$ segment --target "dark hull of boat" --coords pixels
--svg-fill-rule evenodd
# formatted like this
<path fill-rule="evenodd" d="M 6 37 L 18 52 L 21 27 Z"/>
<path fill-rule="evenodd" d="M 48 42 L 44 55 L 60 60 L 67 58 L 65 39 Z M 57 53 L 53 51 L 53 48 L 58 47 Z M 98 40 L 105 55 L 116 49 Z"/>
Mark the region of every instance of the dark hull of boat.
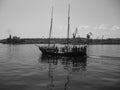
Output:
<path fill-rule="evenodd" d="M 61 56 L 74 57 L 83 57 L 87 56 L 86 52 L 66 52 L 62 53 L 56 52 L 47 52 L 46 50 L 40 49 L 40 51 L 41 51 L 43 56 L 47 55 L 54 56 Z"/>

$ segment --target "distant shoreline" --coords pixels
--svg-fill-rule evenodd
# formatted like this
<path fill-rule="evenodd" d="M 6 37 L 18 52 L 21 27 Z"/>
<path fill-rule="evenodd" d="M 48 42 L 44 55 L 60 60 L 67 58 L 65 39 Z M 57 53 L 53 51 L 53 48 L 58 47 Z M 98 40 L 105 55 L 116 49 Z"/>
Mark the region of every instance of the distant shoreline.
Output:
<path fill-rule="evenodd" d="M 114 44 L 120 44 L 120 38 L 116 38 L 102 39 L 89 39 L 89 40 L 85 38 L 70 38 L 69 41 L 70 44 L 77 44 L 75 45 L 84 44 L 88 44 L 93 45 L 104 44 L 102 45 L 107 44 L 107 45 Z M 49 39 L 47 38 L 22 38 L 20 39 L 25 42 L 20 43 L 15 43 L 18 44 L 48 44 Z M 52 38 L 51 41 L 52 44 L 66 44 L 66 40 L 67 42 L 66 38 Z M 6 39 L 2 39 L 4 40 L 0 40 L 0 44 L 1 43 L 9 44 L 10 43 L 6 43 Z"/>

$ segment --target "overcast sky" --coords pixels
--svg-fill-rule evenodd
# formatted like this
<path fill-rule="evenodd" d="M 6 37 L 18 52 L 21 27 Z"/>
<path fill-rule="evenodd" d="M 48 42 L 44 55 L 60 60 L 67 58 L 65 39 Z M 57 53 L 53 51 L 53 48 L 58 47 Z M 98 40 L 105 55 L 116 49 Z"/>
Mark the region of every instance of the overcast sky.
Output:
<path fill-rule="evenodd" d="M 22 38 L 40 38 L 44 37 L 44 38 L 48 37 L 50 25 L 51 9 L 52 6 L 54 6 L 53 23 L 53 29 L 52 36 L 55 37 L 67 37 L 67 22 L 68 4 L 70 3 L 71 8 L 70 15 L 70 31 L 71 37 L 73 32 L 74 32 L 77 26 L 78 30 L 77 36 L 86 37 L 86 33 L 92 32 L 93 34 L 93 38 L 102 38 L 102 35 L 104 35 L 104 38 L 120 38 L 120 0 L 0 0 L 0 39 L 7 38 L 10 32 L 10 34 L 19 36 Z"/>

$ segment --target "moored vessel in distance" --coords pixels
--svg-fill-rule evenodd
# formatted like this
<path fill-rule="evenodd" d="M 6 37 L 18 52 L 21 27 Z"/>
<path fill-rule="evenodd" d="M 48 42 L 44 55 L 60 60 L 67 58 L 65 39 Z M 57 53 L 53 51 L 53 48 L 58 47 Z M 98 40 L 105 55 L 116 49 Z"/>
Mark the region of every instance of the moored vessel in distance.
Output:
<path fill-rule="evenodd" d="M 53 8 L 52 6 L 51 18 L 51 22 L 49 36 L 49 41 L 48 46 L 38 46 L 39 49 L 42 53 L 42 55 L 47 55 L 56 56 L 54 55 L 61 56 L 78 56 L 82 57 L 87 56 L 87 52 L 86 54 L 87 50 L 86 51 L 87 47 L 86 45 L 80 46 L 81 45 L 78 46 L 74 45 L 70 45 L 69 43 L 69 39 L 70 25 L 70 6 L 69 4 L 68 11 L 68 24 L 67 37 L 66 42 L 67 42 L 65 46 L 63 47 L 59 47 L 55 46 L 55 43 L 52 47 L 51 44 L 51 34 L 52 30 L 53 16 Z"/>

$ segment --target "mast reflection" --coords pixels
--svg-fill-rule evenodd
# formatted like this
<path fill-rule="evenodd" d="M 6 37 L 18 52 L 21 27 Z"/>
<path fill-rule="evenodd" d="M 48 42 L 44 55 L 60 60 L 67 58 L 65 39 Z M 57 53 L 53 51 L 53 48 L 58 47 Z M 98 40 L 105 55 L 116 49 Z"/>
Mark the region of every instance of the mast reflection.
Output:
<path fill-rule="evenodd" d="M 68 87 L 70 80 L 70 75 L 75 72 L 84 71 L 86 71 L 86 65 L 87 67 L 86 61 L 87 63 L 87 57 L 81 57 L 83 58 L 79 57 L 65 57 L 51 56 L 43 56 L 42 56 L 40 61 L 39 59 L 39 62 L 44 63 L 48 63 L 49 65 L 48 74 L 50 82 L 49 85 L 49 90 L 54 90 L 55 86 L 54 79 L 55 81 L 54 77 L 55 79 L 55 75 L 54 75 L 56 67 L 57 67 L 58 63 L 60 63 L 63 67 L 63 69 L 67 71 L 66 80 L 64 86 L 64 90 L 67 90 L 68 88 Z"/>
<path fill-rule="evenodd" d="M 84 71 L 86 70 L 86 64 L 87 66 L 86 61 L 87 63 L 87 57 L 65 57 L 67 58 L 62 58 L 62 62 L 60 62 L 64 65 L 64 69 L 67 70 L 66 81 L 64 85 L 64 90 L 67 90 L 68 88 L 68 87 L 70 80 L 70 75 L 75 72 Z"/>

